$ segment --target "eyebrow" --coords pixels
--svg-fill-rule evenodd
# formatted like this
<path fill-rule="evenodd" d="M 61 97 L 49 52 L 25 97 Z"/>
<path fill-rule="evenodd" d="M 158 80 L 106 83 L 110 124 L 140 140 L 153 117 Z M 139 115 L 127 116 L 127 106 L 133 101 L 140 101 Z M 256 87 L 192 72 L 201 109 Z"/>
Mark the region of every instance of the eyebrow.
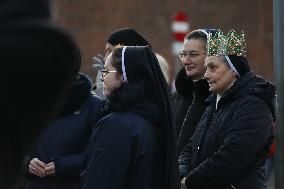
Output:
<path fill-rule="evenodd" d="M 206 63 L 206 61 L 204 65 L 206 68 L 209 64 L 210 65 L 214 64 L 214 62 L 210 62 Z"/>
<path fill-rule="evenodd" d="M 193 52 L 197 53 L 199 51 L 195 50 L 189 50 L 191 51 L 182 50 L 182 52 L 187 52 L 192 53 Z"/>

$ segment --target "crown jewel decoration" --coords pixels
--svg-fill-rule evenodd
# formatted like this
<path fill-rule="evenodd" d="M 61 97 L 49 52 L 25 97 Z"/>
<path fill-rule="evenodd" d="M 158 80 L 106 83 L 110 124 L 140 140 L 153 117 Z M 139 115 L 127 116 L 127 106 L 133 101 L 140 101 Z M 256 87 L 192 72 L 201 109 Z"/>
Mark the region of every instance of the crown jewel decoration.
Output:
<path fill-rule="evenodd" d="M 224 35 L 219 29 L 215 34 L 216 35 L 212 35 L 212 33 L 209 33 L 209 37 L 207 43 L 207 55 L 210 56 L 224 56 L 229 55 L 246 56 L 246 46 L 245 35 L 243 31 L 242 31 L 241 35 L 237 35 L 237 33 L 233 30 L 228 31 L 228 35 Z"/>

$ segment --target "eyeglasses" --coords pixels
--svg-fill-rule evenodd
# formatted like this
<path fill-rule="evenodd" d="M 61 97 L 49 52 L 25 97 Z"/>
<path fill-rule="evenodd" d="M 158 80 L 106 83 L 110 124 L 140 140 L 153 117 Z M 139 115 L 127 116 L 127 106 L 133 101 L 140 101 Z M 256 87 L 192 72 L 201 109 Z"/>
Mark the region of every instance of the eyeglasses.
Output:
<path fill-rule="evenodd" d="M 115 70 L 106 70 L 104 67 L 101 71 L 102 73 L 101 79 L 105 77 L 108 73 L 114 73 L 118 72 Z"/>
<path fill-rule="evenodd" d="M 192 59 L 196 58 L 202 54 L 207 54 L 205 53 L 197 53 L 193 52 L 191 53 L 184 51 L 178 54 L 178 55 L 181 60 L 183 60 L 187 57 L 190 57 L 188 58 Z"/>

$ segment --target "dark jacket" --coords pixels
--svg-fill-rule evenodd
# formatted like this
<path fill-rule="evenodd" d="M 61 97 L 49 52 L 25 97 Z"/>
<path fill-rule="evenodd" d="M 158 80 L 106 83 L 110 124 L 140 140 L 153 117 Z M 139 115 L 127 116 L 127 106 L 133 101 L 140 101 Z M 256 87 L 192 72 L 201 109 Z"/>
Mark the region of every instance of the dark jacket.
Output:
<path fill-rule="evenodd" d="M 192 102 L 190 106 L 189 106 L 183 122 L 182 126 L 180 130 L 177 144 L 178 154 L 180 154 L 182 150 L 190 141 L 190 139 L 194 133 L 200 119 L 206 109 L 207 105 L 209 104 L 205 102 L 205 100 L 209 95 L 210 94 L 209 90 L 208 83 L 206 80 L 202 79 L 193 83 L 193 93 L 194 97 Z"/>
<path fill-rule="evenodd" d="M 172 94 L 173 102 L 174 114 L 174 118 L 177 130 L 177 136 L 179 135 L 182 125 L 188 109 L 191 104 L 192 104 L 193 98 L 193 81 L 187 76 L 184 68 L 182 68 L 178 73 L 175 79 L 175 83 L 176 91 Z"/>
<path fill-rule="evenodd" d="M 176 85 L 177 91 L 179 95 L 174 96 L 175 102 L 174 100 L 176 110 L 175 113 L 175 118 L 177 126 L 178 139 L 177 143 L 178 155 L 180 154 L 184 146 L 188 144 L 195 130 L 198 123 L 208 104 L 204 100 L 210 95 L 208 83 L 206 80 L 202 79 L 198 81 L 193 82 L 190 77 L 186 76 L 185 70 L 183 67 L 178 74 L 176 80 Z"/>
<path fill-rule="evenodd" d="M 26 189 L 65 189 L 78 189 L 80 184 L 80 171 L 83 161 L 83 153 L 93 128 L 100 118 L 100 113 L 99 108 L 102 101 L 91 91 L 92 83 L 87 77 L 81 74 L 80 79 L 74 82 L 71 87 L 70 91 L 67 96 L 67 102 L 62 109 L 63 111 L 59 112 L 58 118 L 50 123 L 48 128 L 42 133 L 36 143 L 35 151 L 26 157 L 26 161 L 24 165 L 25 176 L 27 177 L 26 185 Z M 28 172 L 29 161 L 35 157 L 44 162 L 47 163 L 54 161 L 56 174 L 53 176 L 49 176 L 42 178 L 33 175 Z"/>
<path fill-rule="evenodd" d="M 159 164 L 160 154 L 159 132 L 159 128 L 138 114 L 129 112 L 125 112 L 123 113 L 112 113 L 104 118 L 99 122 L 98 126 L 93 135 L 86 158 L 86 162 L 88 162 L 86 169 L 82 173 L 82 189 L 94 189 L 92 188 L 105 189 L 109 188 L 118 189 L 149 189 L 160 188 L 159 184 L 161 181 L 158 176 L 158 173 L 162 166 Z"/>
<path fill-rule="evenodd" d="M 264 164 L 271 141 L 272 137 L 272 116 L 274 116 L 273 101 L 275 94 L 275 87 L 259 77 L 255 76 L 251 73 L 247 73 L 235 82 L 233 86 L 227 91 L 224 94 L 220 100 L 216 110 L 216 96 L 212 94 L 208 99 L 210 104 L 200 121 L 190 144 L 185 147 L 179 159 L 180 173 L 182 177 L 186 176 L 186 185 L 191 189 L 204 189 L 202 188 L 221 189 L 233 188 L 242 189 L 265 189 Z"/>

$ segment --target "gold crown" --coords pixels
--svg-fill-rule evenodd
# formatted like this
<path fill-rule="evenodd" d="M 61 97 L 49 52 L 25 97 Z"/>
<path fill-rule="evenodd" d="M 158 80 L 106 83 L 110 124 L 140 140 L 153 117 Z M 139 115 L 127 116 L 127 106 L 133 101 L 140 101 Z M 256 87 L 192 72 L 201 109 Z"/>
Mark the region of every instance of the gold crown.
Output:
<path fill-rule="evenodd" d="M 237 35 L 235 31 L 231 30 L 229 31 L 227 36 L 223 34 L 219 29 L 215 34 L 216 35 L 212 35 L 212 33 L 209 34 L 209 37 L 207 43 L 207 55 L 210 56 L 224 56 L 229 55 L 246 56 L 246 46 L 245 35 L 243 31 L 242 31 L 241 35 Z"/>

